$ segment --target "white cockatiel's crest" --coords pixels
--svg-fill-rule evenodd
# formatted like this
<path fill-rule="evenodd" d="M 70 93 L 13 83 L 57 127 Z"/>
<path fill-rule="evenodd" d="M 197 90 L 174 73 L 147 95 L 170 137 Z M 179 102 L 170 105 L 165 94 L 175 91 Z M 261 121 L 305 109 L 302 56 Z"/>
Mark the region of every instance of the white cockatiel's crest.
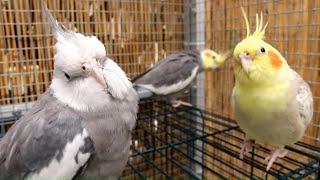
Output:
<path fill-rule="evenodd" d="M 54 71 L 54 77 L 51 86 L 54 96 L 64 103 L 75 109 L 83 111 L 96 111 L 106 106 L 111 98 L 122 100 L 129 93 L 129 89 L 133 86 L 123 71 L 117 64 L 110 59 L 106 57 L 105 46 L 94 36 L 88 36 L 68 30 L 58 24 L 48 11 L 49 22 L 53 31 L 57 41 L 55 45 L 56 53 L 54 57 L 55 68 Z"/>
<path fill-rule="evenodd" d="M 54 57 L 55 62 L 55 66 L 66 70 L 75 71 L 81 71 L 81 67 L 82 63 L 86 63 L 86 62 L 102 58 L 106 56 L 105 48 L 103 44 L 94 36 L 84 36 L 83 34 L 72 32 L 70 32 L 71 37 L 64 37 L 63 35 L 57 34 L 57 43 L 55 44 L 56 54 Z"/>

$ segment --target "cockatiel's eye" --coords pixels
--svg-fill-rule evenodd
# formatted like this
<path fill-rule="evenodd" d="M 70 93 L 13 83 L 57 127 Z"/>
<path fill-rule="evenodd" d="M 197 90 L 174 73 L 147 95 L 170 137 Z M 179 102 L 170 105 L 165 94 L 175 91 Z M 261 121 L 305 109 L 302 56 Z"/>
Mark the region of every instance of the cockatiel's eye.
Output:
<path fill-rule="evenodd" d="M 215 60 L 216 58 L 216 56 L 212 56 L 212 59 Z"/>
<path fill-rule="evenodd" d="M 83 64 L 81 68 L 84 72 L 86 69 L 86 68 Z"/>
<path fill-rule="evenodd" d="M 69 81 L 71 77 L 66 73 L 64 73 L 65 76 Z"/>
<path fill-rule="evenodd" d="M 264 47 L 262 47 L 257 51 L 257 55 L 262 56 L 264 55 L 266 51 Z"/>

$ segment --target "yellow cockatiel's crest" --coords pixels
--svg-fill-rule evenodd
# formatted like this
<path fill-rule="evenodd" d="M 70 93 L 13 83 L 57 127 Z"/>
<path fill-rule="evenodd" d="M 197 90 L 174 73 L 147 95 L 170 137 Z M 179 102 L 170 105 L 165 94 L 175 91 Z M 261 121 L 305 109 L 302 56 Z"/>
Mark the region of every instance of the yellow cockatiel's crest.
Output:
<path fill-rule="evenodd" d="M 247 38 L 252 37 L 259 39 L 263 39 L 264 38 L 265 30 L 268 24 L 267 22 L 263 28 L 263 15 L 261 11 L 260 19 L 259 21 L 259 17 L 257 13 L 256 16 L 256 28 L 255 32 L 251 35 L 250 34 L 250 28 L 247 16 L 243 8 L 241 7 L 242 12 L 245 20 L 247 32 L 246 36 Z"/>
<path fill-rule="evenodd" d="M 252 84 L 250 83 L 260 84 L 273 83 L 270 81 L 274 81 L 281 77 L 277 74 L 283 72 L 287 65 L 286 61 L 283 57 L 280 52 L 271 45 L 264 41 L 265 33 L 268 23 L 264 25 L 263 20 L 263 15 L 261 11 L 260 17 L 256 13 L 256 27 L 254 32 L 250 32 L 250 27 L 248 19 L 246 14 L 243 8 L 241 8 L 242 13 L 245 21 L 246 27 L 246 37 L 236 45 L 233 52 L 233 56 L 236 58 L 235 65 L 235 71 L 238 75 L 237 80 L 242 82 Z"/>

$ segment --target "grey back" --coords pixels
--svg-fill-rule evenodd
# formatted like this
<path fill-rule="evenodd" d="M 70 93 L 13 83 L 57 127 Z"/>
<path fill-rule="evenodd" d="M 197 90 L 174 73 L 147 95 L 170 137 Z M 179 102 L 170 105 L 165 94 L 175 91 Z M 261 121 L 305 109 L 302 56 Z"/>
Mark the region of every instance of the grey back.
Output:
<path fill-rule="evenodd" d="M 199 51 L 196 50 L 192 51 L 182 51 L 174 53 L 170 55 L 165 59 L 157 64 L 152 68 L 146 72 L 139 76 L 133 80 L 134 85 L 138 85 L 142 84 L 147 85 L 152 85 L 156 88 L 163 86 L 169 86 L 179 82 L 185 79 L 191 75 L 192 71 L 195 67 L 199 67 L 201 63 L 199 59 L 200 55 Z M 202 70 L 200 67 L 198 71 Z"/>

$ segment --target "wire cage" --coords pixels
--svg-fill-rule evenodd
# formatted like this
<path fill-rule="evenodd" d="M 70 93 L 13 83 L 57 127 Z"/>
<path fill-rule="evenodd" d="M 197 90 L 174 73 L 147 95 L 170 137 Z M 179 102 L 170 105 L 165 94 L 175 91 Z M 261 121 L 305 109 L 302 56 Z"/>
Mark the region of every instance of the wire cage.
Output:
<path fill-rule="evenodd" d="M 143 72 L 172 52 L 184 49 L 199 49 L 210 48 L 221 52 L 229 49 L 245 36 L 245 26 L 241 15 L 240 6 L 244 7 L 250 22 L 254 22 L 255 13 L 263 12 L 264 17 L 269 23 L 266 33 L 266 40 L 279 50 L 291 66 L 310 84 L 314 97 L 314 113 L 313 120 L 301 141 L 287 147 L 289 154 L 277 162 L 269 172 L 265 172 L 266 164 L 263 159 L 271 152 L 271 146 L 263 144 L 255 144 L 253 152 L 242 160 L 238 156 L 244 135 L 235 122 L 230 103 L 230 97 L 234 82 L 232 60 L 228 61 L 219 71 L 200 74 L 191 89 L 181 97 L 192 103 L 194 107 L 172 108 L 165 100 L 147 99 L 141 101 L 136 128 L 133 133 L 131 156 L 123 175 L 122 179 L 169 178 L 187 178 L 198 179 L 207 178 L 236 179 L 300 179 L 306 177 L 310 179 L 320 179 L 320 127 L 319 122 L 320 50 L 320 2 L 300 0 L 233 0 L 163 0 L 159 1 L 139 0 L 72 0 L 66 1 L 54 0 L 45 2 L 47 6 L 58 21 L 68 28 L 89 35 L 95 35 L 104 43 L 108 55 L 121 66 L 131 79 Z M 45 18 L 41 14 L 42 2 L 37 0 L 17 0 L 11 1 L 1 0 L 0 23 L 0 137 L 4 135 L 13 123 L 21 117 L 32 105 L 35 100 L 49 87 L 52 76 L 54 50 L 53 46 L 55 42 Z"/>
<path fill-rule="evenodd" d="M 231 119 L 206 111 L 193 107 L 172 108 L 169 104 L 164 101 L 157 101 L 147 100 L 141 103 L 142 110 L 140 111 L 137 126 L 133 134 L 133 141 L 131 155 L 126 169 L 123 175 L 123 179 L 145 179 L 153 177 L 161 179 L 174 177 L 177 178 L 200 179 L 204 178 L 235 179 L 272 179 L 276 178 L 281 179 L 301 179 L 305 177 L 317 177 L 320 162 L 319 153 L 315 153 L 316 148 L 302 142 L 288 148 L 291 154 L 300 157 L 294 159 L 291 155 L 278 161 L 271 170 L 266 173 L 265 171 L 264 158 L 270 153 L 270 149 L 259 145 L 254 146 L 253 151 L 250 156 L 242 160 L 239 157 L 240 145 L 243 139 L 235 134 L 242 133 L 236 123 Z M 198 118 L 203 119 L 203 124 L 194 120 Z"/>

